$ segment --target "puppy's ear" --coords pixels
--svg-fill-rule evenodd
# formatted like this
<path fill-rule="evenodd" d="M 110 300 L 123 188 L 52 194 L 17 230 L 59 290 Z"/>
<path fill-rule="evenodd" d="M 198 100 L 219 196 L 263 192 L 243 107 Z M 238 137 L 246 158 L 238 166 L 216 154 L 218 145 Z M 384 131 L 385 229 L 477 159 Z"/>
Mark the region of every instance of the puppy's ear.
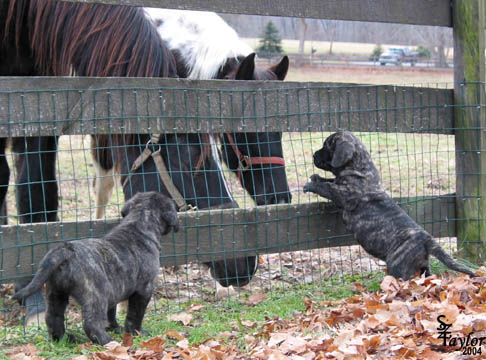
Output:
<path fill-rule="evenodd" d="M 168 233 L 172 230 L 175 232 L 179 232 L 179 226 L 178 215 L 176 211 L 175 210 L 173 211 L 168 211 L 163 213 L 162 215 L 162 219 L 165 223 L 166 227 L 164 233 L 163 232 L 164 235 Z"/>
<path fill-rule="evenodd" d="M 339 141 L 336 145 L 332 158 L 331 165 L 334 168 L 339 168 L 343 166 L 353 158 L 354 153 L 355 149 L 353 144 L 346 141 Z"/>
<path fill-rule="evenodd" d="M 133 202 L 132 199 L 129 199 L 124 205 L 121 211 L 121 215 L 123 218 L 127 216 L 130 211 L 131 207 Z"/>

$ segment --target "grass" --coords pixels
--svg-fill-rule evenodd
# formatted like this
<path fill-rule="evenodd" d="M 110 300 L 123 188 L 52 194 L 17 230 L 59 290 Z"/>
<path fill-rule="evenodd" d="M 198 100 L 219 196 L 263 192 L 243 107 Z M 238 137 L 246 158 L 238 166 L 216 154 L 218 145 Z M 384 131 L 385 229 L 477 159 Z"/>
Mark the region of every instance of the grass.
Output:
<path fill-rule="evenodd" d="M 192 313 L 193 317 L 190 324 L 185 326 L 178 322 L 168 320 L 167 315 L 162 309 L 166 307 L 178 307 L 183 311 L 187 311 L 194 302 L 188 302 L 181 304 L 170 304 L 165 300 L 161 300 L 158 305 L 159 311 L 152 306 L 147 313 L 144 322 L 144 328 L 149 334 L 134 338 L 136 344 L 161 334 L 165 334 L 167 330 L 176 330 L 185 335 L 191 345 L 210 339 L 216 339 L 223 343 L 234 341 L 244 352 L 245 346 L 245 336 L 254 334 L 253 326 L 248 326 L 248 323 L 260 324 L 269 318 L 290 319 L 295 312 L 303 312 L 305 308 L 304 297 L 310 298 L 316 302 L 337 300 L 358 294 L 352 286 L 358 281 L 369 291 L 375 291 L 379 289 L 379 285 L 383 276 L 383 272 L 374 272 L 361 275 L 334 276 L 324 281 L 307 284 L 294 285 L 291 292 L 286 289 L 277 289 L 265 295 L 263 301 L 254 305 L 247 304 L 250 293 L 241 294 L 238 298 L 232 297 L 218 304 L 200 302 L 196 304 L 205 306 L 200 310 Z M 14 346 L 28 342 L 33 343 L 41 351 L 36 355 L 47 358 L 68 359 L 102 348 L 98 347 L 93 348 L 70 343 L 64 339 L 58 343 L 48 340 L 45 324 L 39 327 L 32 327 L 25 329 L 21 326 L 3 328 L 3 333 L 0 337 L 0 356 L 4 356 Z M 76 336 L 81 343 L 89 342 L 79 323 L 68 318 L 68 331 Z M 121 341 L 121 335 L 110 333 L 117 341 Z M 168 338 L 168 345 L 175 344 L 176 340 Z M 118 320 L 123 322 L 123 315 Z"/>
<path fill-rule="evenodd" d="M 370 151 L 373 159 L 381 173 L 386 190 L 393 196 L 403 197 L 427 195 L 440 195 L 455 192 L 455 163 L 454 140 L 452 136 L 424 134 L 363 133 L 359 135 Z M 92 184 L 94 177 L 93 165 L 90 157 L 87 137 L 73 136 L 61 138 L 58 165 L 58 172 L 60 199 L 60 208 L 59 215 L 61 221 L 90 220 L 94 217 L 95 198 Z M 312 153 L 321 147 L 324 140 L 330 133 L 285 133 L 283 137 L 284 158 L 286 159 L 286 171 L 290 187 L 293 194 L 293 204 L 317 200 L 317 197 L 302 193 L 302 188 L 312 173 L 324 173 L 320 170 L 315 168 L 312 163 Z M 230 189 L 241 207 L 253 206 L 253 201 L 241 188 L 235 175 L 226 170 L 225 174 L 229 180 Z M 123 196 L 118 180 L 116 190 L 107 207 L 107 218 L 117 217 L 123 200 Z M 10 223 L 16 223 L 15 186 L 11 186 L 8 195 L 8 207 Z"/>

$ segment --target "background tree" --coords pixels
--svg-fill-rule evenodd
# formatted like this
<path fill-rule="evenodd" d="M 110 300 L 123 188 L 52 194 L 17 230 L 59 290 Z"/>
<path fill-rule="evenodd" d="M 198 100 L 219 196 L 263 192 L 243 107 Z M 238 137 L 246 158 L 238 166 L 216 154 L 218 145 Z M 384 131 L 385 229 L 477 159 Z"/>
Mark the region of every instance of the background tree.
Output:
<path fill-rule="evenodd" d="M 383 52 L 383 48 L 382 48 L 381 44 L 376 44 L 371 55 L 371 60 L 374 61 L 378 61 L 378 60 L 380 56 Z"/>
<path fill-rule="evenodd" d="M 281 43 L 281 39 L 279 35 L 279 31 L 272 21 L 269 21 L 266 25 L 260 43 L 261 45 L 257 48 L 257 52 L 263 56 L 267 54 L 279 54 L 283 52 Z"/>
<path fill-rule="evenodd" d="M 300 20 L 298 29 L 299 37 L 299 46 L 298 53 L 300 54 L 304 54 L 304 47 L 306 38 L 306 34 L 308 26 L 305 18 L 301 18 L 298 20 Z"/>

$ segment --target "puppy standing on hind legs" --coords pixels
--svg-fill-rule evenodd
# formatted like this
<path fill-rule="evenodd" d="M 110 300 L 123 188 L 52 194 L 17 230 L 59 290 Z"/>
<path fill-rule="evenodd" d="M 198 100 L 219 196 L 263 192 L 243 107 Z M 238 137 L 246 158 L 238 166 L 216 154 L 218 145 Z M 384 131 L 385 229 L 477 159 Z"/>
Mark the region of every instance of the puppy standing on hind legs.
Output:
<path fill-rule="evenodd" d="M 326 179 L 315 174 L 311 176 L 311 181 L 304 186 L 304 192 L 312 192 L 331 200 L 337 207 L 343 211 L 343 222 L 347 229 L 353 233 L 356 240 L 368 253 L 386 262 L 388 274 L 406 280 L 410 279 L 418 272 L 430 275 L 429 255 L 433 255 L 449 268 L 472 276 L 476 276 L 471 270 L 455 262 L 440 246 L 437 242 L 385 193 L 378 171 L 372 161 L 369 153 L 362 142 L 350 132 L 341 131 L 332 135 L 326 139 L 322 148 L 314 153 L 314 163 L 316 167 L 331 172 L 335 175 L 335 179 Z"/>
<path fill-rule="evenodd" d="M 116 314 L 116 305 L 123 300 L 128 300 L 128 311 L 125 324 L 125 332 L 134 334 L 141 331 L 144 314 L 153 292 L 153 283 L 160 266 L 159 260 L 160 238 L 172 230 L 177 232 L 179 228 L 176 207 L 172 200 L 157 192 L 137 193 L 122 208 L 123 219 L 120 224 L 103 238 L 72 241 L 48 252 L 39 265 L 39 269 L 31 283 L 16 294 L 13 299 L 20 300 L 41 289 L 42 285 L 46 283 L 47 310 L 46 322 L 50 336 L 55 340 L 59 340 L 65 333 L 64 316 L 70 295 L 82 306 L 83 328 L 91 341 L 104 344 L 112 340 L 105 330 L 107 323 L 110 329 L 117 329 Z"/>

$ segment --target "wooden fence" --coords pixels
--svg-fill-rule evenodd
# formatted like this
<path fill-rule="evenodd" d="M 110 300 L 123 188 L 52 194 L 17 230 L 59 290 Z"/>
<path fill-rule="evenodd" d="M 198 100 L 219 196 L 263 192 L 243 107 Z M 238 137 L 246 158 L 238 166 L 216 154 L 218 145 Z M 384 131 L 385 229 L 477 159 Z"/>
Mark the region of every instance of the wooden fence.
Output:
<path fill-rule="evenodd" d="M 342 0 L 338 1 L 308 0 L 293 1 L 287 0 L 75 0 L 83 2 L 205 10 L 235 13 L 403 23 L 454 27 L 455 89 L 450 90 L 388 86 L 361 86 L 337 84 L 284 82 L 198 81 L 167 79 L 100 78 L 2 78 L 0 85 L 0 137 L 102 133 L 182 132 L 265 131 L 333 131 L 340 127 L 355 131 L 407 132 L 455 134 L 457 161 L 457 192 L 448 196 L 401 199 L 403 207 L 435 236 L 457 236 L 466 257 L 475 258 L 482 248 L 478 248 L 477 240 L 486 241 L 486 171 L 486 157 L 480 150 L 485 148 L 484 76 L 484 28 L 485 0 L 408 0 Z M 267 253 L 347 245 L 355 243 L 346 233 L 339 217 L 329 204 L 313 203 L 294 205 L 280 205 L 243 209 L 201 211 L 181 214 L 182 231 L 164 240 L 162 264 L 171 265 L 258 253 Z M 2 226 L 0 234 L 0 279 L 4 281 L 32 275 L 40 259 L 53 243 L 102 235 L 117 222 L 83 221 L 74 223 L 48 223 Z M 185 108 L 183 118 L 177 110 L 184 102 L 198 105 Z M 482 83 L 465 87 L 460 84 L 465 81 Z M 474 247 L 467 247 L 469 241 L 475 241 Z M 219 105 L 231 102 L 231 107 Z"/>

